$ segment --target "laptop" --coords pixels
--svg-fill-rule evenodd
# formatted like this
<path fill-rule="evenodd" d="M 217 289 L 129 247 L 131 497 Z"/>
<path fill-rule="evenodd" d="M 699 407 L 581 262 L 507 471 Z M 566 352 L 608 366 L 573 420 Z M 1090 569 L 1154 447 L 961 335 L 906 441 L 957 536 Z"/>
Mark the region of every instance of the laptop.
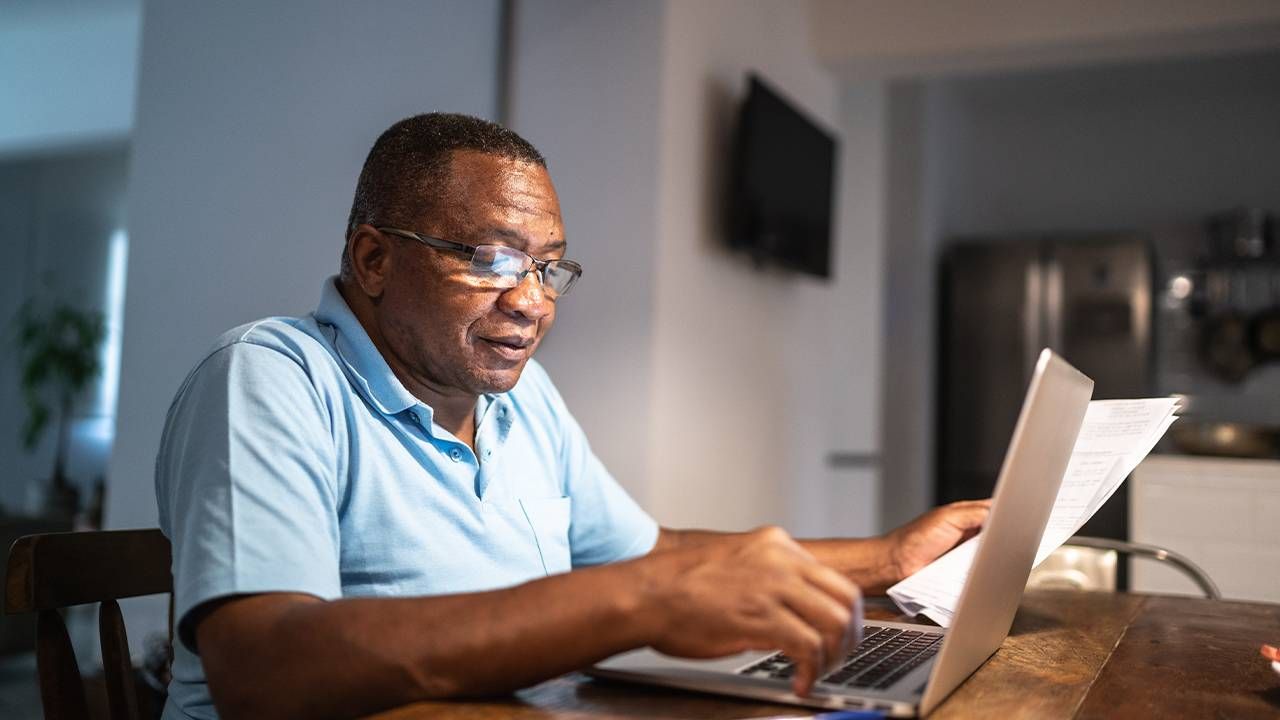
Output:
<path fill-rule="evenodd" d="M 777 652 L 749 652 L 715 660 L 687 660 L 667 656 L 647 648 L 612 656 L 587 672 L 592 676 L 822 708 L 873 710 L 894 718 L 928 714 L 995 652 L 1007 636 L 1091 396 L 1094 382 L 1047 348 L 1039 355 L 998 479 L 988 520 L 949 628 L 892 622 L 866 622 L 863 640 L 838 668 L 819 679 L 808 697 L 797 696 L 790 690 L 791 660 Z"/>

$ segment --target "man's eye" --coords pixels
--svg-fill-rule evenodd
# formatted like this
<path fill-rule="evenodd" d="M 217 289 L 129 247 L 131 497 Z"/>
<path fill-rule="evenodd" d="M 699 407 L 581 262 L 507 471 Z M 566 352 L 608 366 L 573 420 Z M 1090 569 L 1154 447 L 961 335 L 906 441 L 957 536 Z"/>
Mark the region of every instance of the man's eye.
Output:
<path fill-rule="evenodd" d="M 498 255 L 493 259 L 492 264 L 493 271 L 502 274 L 512 274 L 521 272 L 523 263 L 517 258 L 507 255 Z"/>

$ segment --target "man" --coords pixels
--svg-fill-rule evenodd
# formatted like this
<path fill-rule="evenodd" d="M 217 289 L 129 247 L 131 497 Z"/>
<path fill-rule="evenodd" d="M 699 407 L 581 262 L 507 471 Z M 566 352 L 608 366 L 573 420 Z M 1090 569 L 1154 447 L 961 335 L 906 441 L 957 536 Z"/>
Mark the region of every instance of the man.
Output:
<path fill-rule="evenodd" d="M 781 648 L 798 661 L 795 689 L 802 693 L 855 642 L 860 626 L 859 587 L 877 592 L 945 551 L 981 526 L 985 502 L 943 507 L 879 539 L 798 543 L 777 527 L 733 535 L 659 528 L 620 488 L 597 460 L 543 369 L 530 360 L 581 269 L 568 259 L 558 201 L 540 154 L 518 135 L 491 123 L 459 115 L 430 114 L 392 125 L 375 143 L 358 180 L 339 277 L 325 281 L 319 308 L 308 317 L 264 319 L 225 334 L 183 384 L 170 410 L 157 463 L 157 492 L 162 528 L 173 543 L 178 638 L 167 717 L 347 717 L 423 699 L 508 692 L 638 646 L 684 656 L 713 657 L 752 648 Z"/>

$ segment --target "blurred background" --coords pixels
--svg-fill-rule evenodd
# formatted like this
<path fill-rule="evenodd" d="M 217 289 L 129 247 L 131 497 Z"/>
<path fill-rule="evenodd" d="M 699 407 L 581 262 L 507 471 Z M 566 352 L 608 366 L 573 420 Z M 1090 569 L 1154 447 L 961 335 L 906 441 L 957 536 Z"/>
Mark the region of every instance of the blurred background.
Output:
<path fill-rule="evenodd" d="M 939 501 L 989 494 L 1037 348 L 1050 345 L 1099 380 L 1096 398 L 1188 394 L 1186 418 L 1098 518 L 1094 533 L 1170 545 L 1208 569 L 1227 597 L 1280 600 L 1280 547 L 1280 237 L 1280 5 L 1271 0 L 1037 0 L 786 0 L 249 2 L 0 0 L 0 229 L 10 280 L 0 284 L 0 540 L 38 529 L 156 526 L 151 472 L 166 410 L 182 379 L 221 331 L 261 316 L 307 314 L 337 263 L 356 176 L 372 140 L 394 120 L 429 110 L 467 112 L 507 124 L 543 150 L 560 194 L 572 254 L 587 270 L 539 355 L 609 469 L 663 524 L 733 529 L 778 522 L 799 535 L 870 535 L 894 527 Z M 11 651 L 0 671 L 0 715 L 23 708 L 30 656 Z M 165 625 L 165 603 L 156 599 L 126 608 L 135 650 Z M 792 186 L 805 188 L 810 224 L 771 217 Z M 1190 593 L 1185 579 L 1134 568 L 1133 588 Z"/>

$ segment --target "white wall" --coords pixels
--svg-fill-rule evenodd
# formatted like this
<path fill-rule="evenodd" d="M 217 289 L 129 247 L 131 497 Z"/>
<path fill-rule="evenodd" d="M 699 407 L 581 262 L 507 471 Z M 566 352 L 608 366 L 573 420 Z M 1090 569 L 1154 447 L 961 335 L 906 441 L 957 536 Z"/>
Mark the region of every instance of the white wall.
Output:
<path fill-rule="evenodd" d="M 851 386 L 851 369 L 834 352 L 855 329 L 843 316 L 857 313 L 854 279 L 844 275 L 830 282 L 778 271 L 759 271 L 724 248 L 724 201 L 732 133 L 748 70 L 758 70 L 819 122 L 838 133 L 841 95 L 835 79 L 819 64 L 810 41 L 807 9 L 803 4 L 766 2 L 669 3 L 666 15 L 655 329 L 651 459 L 653 512 L 666 523 L 740 529 L 767 522 L 790 524 L 801 518 L 814 531 L 831 531 L 794 510 L 801 498 L 820 498 L 831 481 L 825 463 L 828 452 L 857 446 L 859 439 L 832 425 Z M 835 257 L 844 258 L 843 242 Z"/>
<path fill-rule="evenodd" d="M 936 303 L 939 183 L 939 128 L 946 123 L 935 108 L 936 103 L 919 81 L 895 81 L 888 86 L 885 191 L 887 195 L 883 356 L 883 387 L 885 400 L 881 409 L 883 448 L 882 521 L 887 528 L 903 523 L 933 505 Z"/>
<path fill-rule="evenodd" d="M 643 504 L 647 499 L 649 428 L 646 409 L 652 386 L 649 346 L 652 340 L 655 224 L 658 184 L 657 159 L 662 6 L 625 0 L 546 0 L 516 3 L 513 21 L 507 122 L 544 152 L 559 195 L 569 246 L 568 255 L 584 264 L 584 276 L 558 307 L 556 324 L 538 353 L 590 440 L 594 450 L 615 476 Z"/>
<path fill-rule="evenodd" d="M 825 318 L 827 329 L 820 332 L 827 338 L 824 373 L 814 378 L 802 373 L 800 380 L 820 392 L 810 398 L 820 425 L 811 436 L 825 442 L 808 450 L 828 454 L 836 451 L 848 459 L 843 464 L 828 468 L 821 483 L 799 483 L 789 489 L 792 507 L 791 525 L 801 535 L 868 535 L 887 529 L 881 508 L 884 493 L 892 491 L 892 479 L 883 465 L 883 448 L 888 439 L 881 422 L 884 331 L 883 308 L 888 196 L 885 189 L 887 121 L 886 89 L 883 83 L 873 82 L 846 85 L 841 96 L 841 164 L 839 168 L 835 268 L 836 287 L 819 301 L 818 316 Z"/>
<path fill-rule="evenodd" d="M 806 534 L 867 533 L 877 529 L 876 468 L 833 471 L 825 463 L 831 451 L 855 452 L 874 461 L 877 451 L 879 276 L 883 102 L 877 85 L 846 93 L 818 63 L 810 43 L 806 5 L 780 2 L 638 3 L 520 2 L 516 16 L 510 120 L 546 152 L 562 199 L 573 254 L 590 258 L 582 288 L 569 298 L 543 357 L 603 459 L 659 520 L 670 525 L 739 529 L 774 521 Z M 722 210 L 730 139 L 748 71 L 760 71 L 844 141 L 834 280 L 830 283 L 776 270 L 759 271 L 723 245 Z"/>
<path fill-rule="evenodd" d="M 114 527 L 154 526 L 153 464 L 165 412 L 182 379 L 221 331 L 262 316 L 303 314 L 315 308 L 323 279 L 336 271 L 354 185 L 366 152 L 379 133 L 395 120 L 425 110 L 454 110 L 491 117 L 496 110 L 498 3 L 400 1 L 367 6 L 298 2 L 149 3 L 145 11 L 132 174 L 131 237 L 118 436 L 111 468 L 107 522 Z"/>
<path fill-rule="evenodd" d="M 132 125 L 135 96 L 140 10 L 140 0 L 113 0 L 94 3 L 67 3 L 17 2 L 0 5 L 0 156 L 83 144 L 126 139 Z"/>
<path fill-rule="evenodd" d="M 366 152 L 381 131 L 401 117 L 428 110 L 451 110 L 491 117 L 496 112 L 499 2 L 420 2 L 413 0 L 358 5 L 335 2 L 246 2 L 148 2 L 145 11 L 132 173 L 129 262 L 118 432 L 108 485 L 107 525 L 114 527 L 156 526 L 153 467 L 165 412 L 181 381 L 218 334 L 235 325 L 268 315 L 303 314 L 315 308 L 323 279 L 336 272 L 355 181 Z M 129 622 L 135 648 L 164 622 L 163 602 L 131 607 Z"/>

